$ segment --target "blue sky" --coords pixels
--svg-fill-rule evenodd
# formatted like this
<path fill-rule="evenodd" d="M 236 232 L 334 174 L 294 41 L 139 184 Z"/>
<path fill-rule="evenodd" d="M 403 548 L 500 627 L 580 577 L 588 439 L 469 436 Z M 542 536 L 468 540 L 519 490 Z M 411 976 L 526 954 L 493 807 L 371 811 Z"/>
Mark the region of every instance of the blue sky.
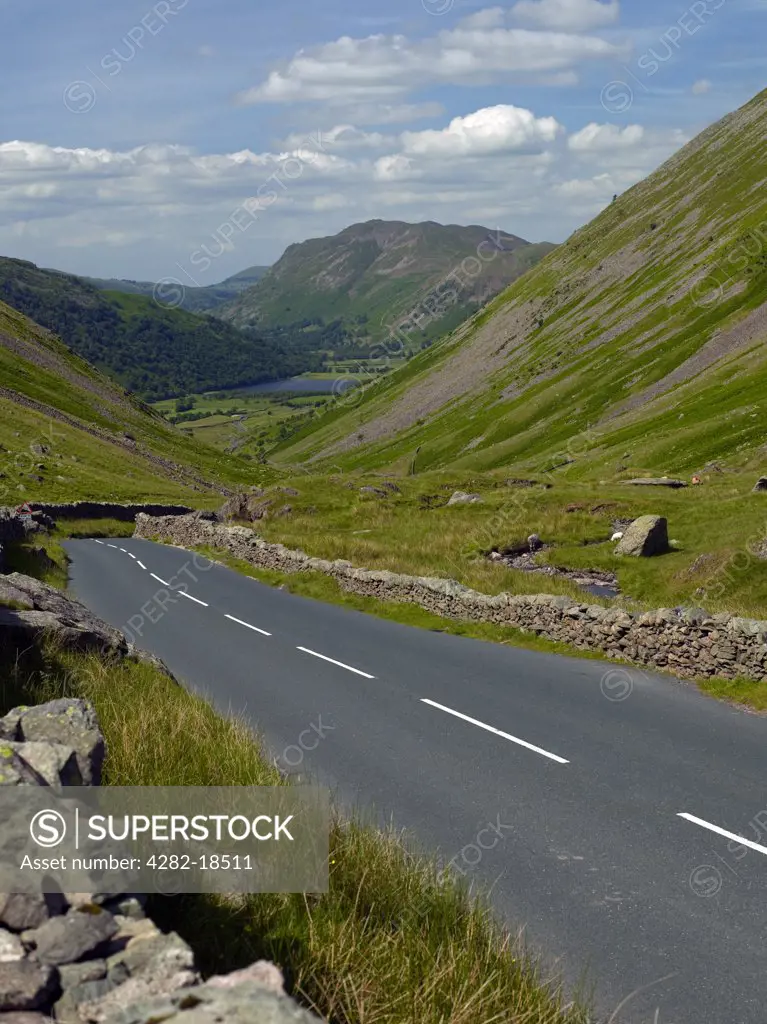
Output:
<path fill-rule="evenodd" d="M 277 5 L 240 0 L 123 0 L 117 5 L 81 0 L 34 9 L 19 0 L 0 0 L 4 47 L 0 75 L 0 252 L 83 274 L 212 283 L 251 264 L 272 263 L 288 244 L 374 218 L 485 224 L 536 240 L 560 241 L 613 198 L 654 169 L 687 139 L 767 86 L 766 0 L 631 0 L 519 0 L 495 5 L 467 0 L 395 0 L 365 7 L 359 0 L 282 0 Z"/>

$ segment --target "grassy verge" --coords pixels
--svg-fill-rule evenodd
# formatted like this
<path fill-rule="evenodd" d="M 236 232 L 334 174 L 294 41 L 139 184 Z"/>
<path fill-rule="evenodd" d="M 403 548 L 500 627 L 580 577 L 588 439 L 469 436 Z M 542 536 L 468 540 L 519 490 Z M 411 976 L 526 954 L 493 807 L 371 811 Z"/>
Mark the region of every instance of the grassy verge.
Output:
<path fill-rule="evenodd" d="M 330 892 L 317 896 L 267 894 L 241 897 L 187 896 L 156 900 L 150 911 L 161 926 L 175 929 L 191 943 L 205 972 L 238 967 L 264 956 L 281 964 L 293 995 L 335 1024 L 490 1024 L 515 1020 L 527 1024 L 582 1024 L 589 1018 L 583 1008 L 565 1003 L 558 989 L 543 978 L 533 959 L 518 942 L 496 924 L 484 903 L 473 900 L 457 884 L 437 884 L 436 866 L 410 851 L 401 836 L 337 820 L 331 834 Z M 107 743 L 106 783 L 125 785 L 235 785 L 278 784 L 280 780 L 255 739 L 241 723 L 219 717 L 211 707 L 150 667 L 126 662 L 112 665 L 95 658 L 74 657 L 45 647 L 32 664 L 7 666 L 0 692 L 0 712 L 17 703 L 30 703 L 65 695 L 87 696 L 96 706 Z"/>
<path fill-rule="evenodd" d="M 680 489 L 631 487 L 625 480 L 578 480 L 546 472 L 460 473 L 435 472 L 396 478 L 397 491 L 376 495 L 360 488 L 381 488 L 387 477 L 349 474 L 294 476 L 280 480 L 300 493 L 290 498 L 291 513 L 259 521 L 255 528 L 267 540 L 303 550 L 318 558 L 349 560 L 354 565 L 418 575 L 449 577 L 484 593 L 551 593 L 602 604 L 565 577 L 522 572 L 488 560 L 485 553 L 523 545 L 534 532 L 548 545 L 539 560 L 578 573 L 589 569 L 616 574 L 624 601 L 629 610 L 688 605 L 759 619 L 767 619 L 767 496 L 751 492 L 761 468 L 753 462 L 746 467 L 704 475 L 702 486 Z M 664 557 L 634 558 L 615 556 L 614 523 L 648 514 L 665 516 L 674 546 Z M 480 494 L 482 503 L 447 506 L 447 499 L 456 490 Z M 520 476 L 548 484 L 549 488 L 506 486 L 507 478 Z M 626 477 L 647 475 L 639 468 L 626 471 Z"/>

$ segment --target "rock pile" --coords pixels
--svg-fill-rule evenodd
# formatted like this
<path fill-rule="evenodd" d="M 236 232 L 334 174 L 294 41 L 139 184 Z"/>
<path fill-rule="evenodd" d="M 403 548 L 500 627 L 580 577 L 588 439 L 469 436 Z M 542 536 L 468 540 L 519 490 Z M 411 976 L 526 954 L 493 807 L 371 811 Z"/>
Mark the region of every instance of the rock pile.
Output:
<path fill-rule="evenodd" d="M 243 1024 L 319 1024 L 318 1018 L 304 1010 L 285 994 L 282 974 L 275 965 L 260 961 L 245 969 L 202 981 L 191 948 L 175 933 L 164 934 L 146 915 L 144 898 L 131 893 L 106 898 L 93 893 L 0 894 L 0 1020 L 6 1024 L 156 1024 L 160 1021 L 182 1024 L 211 1024 L 222 1021 Z M 29 708 L 16 708 L 0 720 L 0 785 L 67 785 L 98 784 L 105 746 L 93 706 L 76 698 Z"/>
<path fill-rule="evenodd" d="M 441 616 L 517 627 L 583 649 L 673 672 L 678 676 L 690 678 L 713 676 L 767 680 L 767 623 L 724 614 L 709 615 L 699 610 L 665 609 L 634 615 L 622 610 L 582 604 L 569 597 L 538 595 L 481 594 L 454 581 L 355 568 L 348 562 L 312 558 L 301 551 L 266 542 L 248 528 L 208 523 L 192 517 L 153 518 L 138 516 L 135 535 L 190 548 L 201 545 L 225 551 L 256 566 L 288 573 L 318 571 L 331 576 L 347 591 L 388 601 L 414 603 Z"/>

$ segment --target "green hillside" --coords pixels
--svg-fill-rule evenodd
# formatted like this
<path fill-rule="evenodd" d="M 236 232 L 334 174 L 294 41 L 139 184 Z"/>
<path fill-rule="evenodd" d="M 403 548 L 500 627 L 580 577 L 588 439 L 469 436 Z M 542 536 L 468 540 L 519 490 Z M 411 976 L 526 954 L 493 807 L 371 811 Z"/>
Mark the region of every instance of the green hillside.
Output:
<path fill-rule="evenodd" d="M 25 501 L 89 499 L 128 501 L 161 500 L 194 504 L 217 504 L 221 494 L 235 487 L 254 483 L 262 476 L 262 468 L 195 442 L 133 396 L 129 395 L 71 352 L 56 337 L 0 301 L 0 505 L 17 505 Z"/>
<path fill-rule="evenodd" d="M 255 286 L 242 293 L 236 301 L 215 311 L 239 326 L 269 326 L 317 320 L 327 323 L 337 319 L 356 327 L 357 337 L 370 343 L 387 336 L 391 328 L 402 324 L 405 331 L 412 332 L 414 350 L 426 339 L 435 338 L 458 323 L 536 263 L 554 247 L 547 243 L 533 245 L 515 236 L 481 227 L 444 226 L 432 222 L 413 224 L 377 220 L 352 226 L 332 237 L 313 239 L 289 247 L 281 258 Z"/>
<path fill-rule="evenodd" d="M 464 325 L 398 370 L 340 399 L 270 451 L 269 457 L 293 472 L 289 483 L 302 492 L 291 516 L 259 524 L 263 535 L 319 557 L 348 559 L 355 565 L 455 578 L 483 592 L 550 592 L 584 597 L 574 578 L 584 572 L 611 574 L 628 608 L 695 606 L 767 619 L 767 495 L 753 491 L 757 479 L 767 475 L 767 198 L 764 188 L 767 90 L 694 140 L 647 180 L 634 187 Z M 663 558 L 636 559 L 616 557 L 611 537 L 627 522 L 647 513 L 667 517 L 673 549 Z M 544 541 L 536 575 L 486 555 L 523 548 L 533 532 Z M 634 478 L 681 477 L 687 487 L 635 486 Z M 448 497 L 457 490 L 478 494 L 482 502 L 447 507 Z M 381 490 L 385 480 L 396 479 L 400 493 Z"/>
<path fill-rule="evenodd" d="M 308 345 L 292 345 L 242 332 L 217 319 L 163 306 L 142 295 L 100 291 L 77 277 L 41 269 L 25 261 L 0 257 L 0 299 L 60 336 L 68 347 L 140 397 L 152 400 L 267 381 L 318 368 L 320 362 L 310 354 Z"/>
<path fill-rule="evenodd" d="M 283 444 L 280 457 L 287 461 L 394 470 L 409 466 L 417 449 L 417 471 L 447 467 L 464 470 L 535 469 L 573 459 L 561 473 L 571 479 L 693 473 L 711 459 L 740 460 L 763 453 L 767 429 L 767 205 L 764 152 L 767 129 L 767 91 L 707 130 L 646 180 L 630 190 L 460 328 L 399 371 L 369 387 L 351 411 L 339 407 L 312 430 Z"/>
<path fill-rule="evenodd" d="M 244 290 L 254 285 L 270 269 L 265 266 L 252 266 L 234 275 L 215 285 L 185 288 L 179 308 L 198 313 L 212 310 L 216 307 L 233 300 Z M 82 277 L 84 282 L 102 291 L 141 295 L 153 299 L 158 292 L 158 285 L 153 282 L 138 281 L 121 279 L 107 279 L 88 277 Z M 159 293 L 162 300 L 162 288 Z"/>

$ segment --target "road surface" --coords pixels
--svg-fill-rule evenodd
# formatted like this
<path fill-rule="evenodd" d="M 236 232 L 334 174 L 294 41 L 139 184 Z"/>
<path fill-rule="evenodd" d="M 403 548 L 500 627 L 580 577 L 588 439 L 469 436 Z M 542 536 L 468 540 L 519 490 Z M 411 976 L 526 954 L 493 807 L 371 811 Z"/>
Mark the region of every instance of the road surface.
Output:
<path fill-rule="evenodd" d="M 283 769 L 328 782 L 343 802 L 392 819 L 469 881 L 491 887 L 493 904 L 573 984 L 592 990 L 599 1013 L 613 1024 L 760 1024 L 767 1020 L 767 792 L 767 719 L 721 704 L 674 680 L 596 661 L 561 657 L 416 629 L 273 589 L 183 550 L 135 539 L 68 541 L 73 593 L 103 619 L 131 634 L 139 645 L 159 656 L 187 686 L 209 697 L 223 711 L 239 712 L 253 722 Z"/>

